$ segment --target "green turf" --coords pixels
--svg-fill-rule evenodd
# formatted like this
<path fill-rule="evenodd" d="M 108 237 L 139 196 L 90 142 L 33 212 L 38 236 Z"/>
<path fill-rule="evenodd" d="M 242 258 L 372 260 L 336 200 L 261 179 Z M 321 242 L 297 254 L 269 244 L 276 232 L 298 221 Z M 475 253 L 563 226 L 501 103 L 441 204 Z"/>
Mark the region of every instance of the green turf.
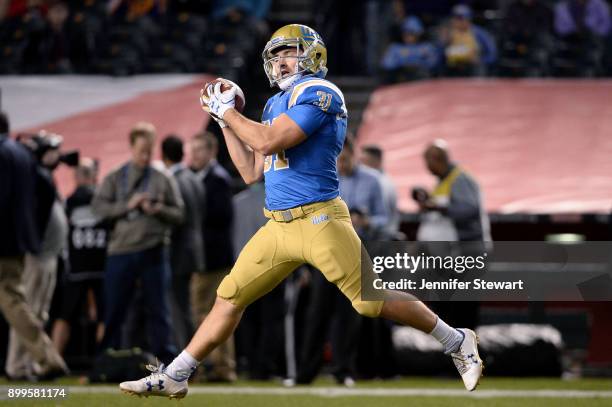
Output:
<path fill-rule="evenodd" d="M 575 380 L 566 380 L 546 378 L 509 378 L 491 377 L 489 378 L 485 376 L 481 380 L 480 385 L 478 389 L 503 390 L 515 390 L 519 389 L 534 390 L 612 390 L 612 379 L 605 379 L 591 378 Z M 358 387 L 401 388 L 434 388 L 457 389 L 463 389 L 463 385 L 460 379 L 438 378 L 403 378 L 400 380 L 394 380 L 380 381 L 374 380 L 370 381 L 358 382 Z"/>
<path fill-rule="evenodd" d="M 518 378 L 488 377 L 484 376 L 481 380 L 480 389 L 517 390 L 517 389 L 534 390 L 548 389 L 553 390 L 559 389 L 564 390 L 607 390 L 612 391 L 612 378 L 585 378 L 573 380 L 563 380 L 556 378 Z M 425 377 L 405 377 L 395 380 L 369 380 L 357 381 L 357 387 L 362 388 L 430 388 L 463 389 L 463 385 L 460 379 L 443 377 L 439 378 Z M 268 387 L 281 387 L 277 381 L 255 381 L 239 380 L 231 386 Z M 79 378 L 69 377 L 56 380 L 53 384 L 57 385 L 72 386 L 79 386 Z M 325 387 L 336 386 L 331 379 L 323 377 L 316 380 L 313 386 L 318 387 Z M 0 385 L 7 386 L 13 384 L 20 386 L 29 386 L 33 384 L 26 382 L 10 382 L 0 377 Z M 227 384 L 207 384 L 204 386 L 227 386 Z M 43 386 L 52 386 L 47 383 Z"/>
<path fill-rule="evenodd" d="M 441 397 L 386 397 L 382 398 L 370 397 L 327 397 L 303 396 L 223 395 L 192 395 L 180 401 L 169 400 L 160 398 L 140 398 L 133 396 L 103 394 L 105 395 L 71 395 L 66 400 L 38 401 L 27 400 L 19 401 L 3 401 L 2 406 L 23 406 L 114 407 L 133 406 L 154 407 L 158 406 L 169 407 L 188 407 L 192 406 L 213 407 L 375 407 L 415 406 L 430 407 L 436 406 L 489 407 L 504 407 L 509 406 L 534 407 L 563 406 L 574 407 L 589 407 L 612 406 L 612 399 L 574 399 L 552 398 L 539 399 L 529 398 L 498 398 L 476 399 Z"/>
<path fill-rule="evenodd" d="M 478 399 L 470 398 L 410 396 L 402 397 L 350 396 L 341 396 L 327 397 L 315 395 L 244 395 L 192 394 L 180 401 L 157 398 L 141 398 L 125 395 L 118 392 L 115 394 L 102 393 L 96 394 L 69 394 L 65 399 L 43 400 L 0 400 L 0 406 L 32 406 L 103 407 L 142 406 L 187 407 L 191 406 L 220 407 L 246 406 L 251 407 L 342 407 L 449 406 L 503 407 L 507 406 L 536 407 L 562 406 L 574 407 L 591 406 L 595 407 L 604 406 L 612 407 L 612 398 L 509 398 L 503 397 Z M 602 390 L 612 391 L 612 379 L 584 379 L 568 381 L 557 379 L 535 378 L 485 378 L 478 389 L 487 390 Z M 358 382 L 357 388 L 421 388 L 462 389 L 462 383 L 458 380 L 431 378 L 403 378 L 399 380 Z M 239 387 L 280 387 L 278 383 L 241 381 L 232 386 Z M 78 379 L 68 378 L 46 386 L 78 386 Z M 332 387 L 332 382 L 328 379 L 319 379 L 314 386 Z M 6 386 L 27 387 L 36 385 L 9 383 L 0 380 L 0 385 Z"/>

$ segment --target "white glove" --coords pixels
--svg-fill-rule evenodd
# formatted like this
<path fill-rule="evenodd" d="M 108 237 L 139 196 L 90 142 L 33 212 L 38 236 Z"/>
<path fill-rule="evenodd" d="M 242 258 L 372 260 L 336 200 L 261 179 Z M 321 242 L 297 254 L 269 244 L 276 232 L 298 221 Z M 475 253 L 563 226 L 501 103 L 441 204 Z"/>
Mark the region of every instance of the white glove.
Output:
<path fill-rule="evenodd" d="M 222 128 L 228 127 L 226 123 L 221 119 L 211 113 L 209 108 L 208 105 L 210 99 L 208 95 L 208 90 L 203 88 L 200 93 L 200 102 L 202 109 L 208 113 L 211 117 L 211 118 L 217 122 L 221 129 Z"/>
<path fill-rule="evenodd" d="M 208 107 L 210 110 L 211 115 L 215 115 L 222 120 L 227 110 L 235 107 L 236 87 L 232 85 L 228 90 L 222 92 L 221 90 L 222 82 L 218 82 L 214 85 L 214 89 L 210 84 L 207 90 L 209 96 Z"/>

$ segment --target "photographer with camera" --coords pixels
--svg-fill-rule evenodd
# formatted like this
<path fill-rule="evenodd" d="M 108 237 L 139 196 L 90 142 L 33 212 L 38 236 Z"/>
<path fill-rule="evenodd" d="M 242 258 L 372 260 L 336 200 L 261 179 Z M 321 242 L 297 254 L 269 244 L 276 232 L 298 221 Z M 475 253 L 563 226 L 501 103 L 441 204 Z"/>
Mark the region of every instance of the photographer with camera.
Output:
<path fill-rule="evenodd" d="M 61 216 L 56 219 L 55 190 L 43 162 L 51 163 L 51 156 L 38 147 L 44 146 L 46 139 L 35 137 L 21 144 L 9 139 L 9 122 L 5 114 L 0 112 L 0 223 L 3 228 L 0 240 L 0 309 L 11 326 L 11 330 L 6 370 L 9 379 L 47 379 L 67 373 L 67 367 L 42 328 L 46 319 L 55 282 L 58 249 L 62 237 Z M 24 270 L 24 255 L 26 259 L 26 266 Z"/>
<path fill-rule="evenodd" d="M 34 313 L 44 325 L 49 320 L 49 312 L 56 284 L 59 261 L 67 245 L 68 223 L 63 205 L 58 195 L 52 173 L 62 161 L 70 165 L 78 163 L 78 152 L 73 152 L 66 154 L 59 151 L 64 139 L 60 136 L 43 130 L 37 134 L 25 137 L 21 136 L 20 141 L 29 147 L 36 158 L 40 192 L 44 189 L 45 193 L 39 196 L 47 202 L 51 202 L 49 212 L 43 211 L 39 212 L 39 218 L 45 226 L 40 253 L 27 253 L 25 257 L 24 285 L 26 298 Z M 33 372 L 32 368 L 33 362 L 29 355 L 22 339 L 15 330 L 11 330 L 6 365 L 6 373 L 13 378 L 29 378 Z M 46 212 L 48 217 L 44 218 Z"/>
<path fill-rule="evenodd" d="M 424 153 L 424 161 L 430 173 L 438 178 L 439 183 L 431 193 L 419 187 L 413 188 L 412 197 L 418 205 L 422 216 L 421 223 L 417 236 L 418 241 L 490 241 L 490 227 L 488 217 L 483 207 L 482 196 L 479 186 L 475 179 L 452 161 L 445 140 L 436 140 L 428 146 Z"/>
<path fill-rule="evenodd" d="M 455 255 L 479 255 L 491 241 L 489 219 L 485 210 L 481 191 L 478 182 L 459 165 L 452 161 L 446 141 L 438 139 L 426 147 L 423 157 L 427 168 L 431 174 L 438 178 L 438 184 L 431 192 L 419 187 L 413 188 L 412 197 L 419 206 L 421 220 L 417 234 L 417 240 L 421 242 L 462 242 L 448 245 L 432 243 L 422 245 L 423 250 L 431 255 L 447 255 L 449 247 L 453 247 Z M 450 324 L 475 328 L 478 322 L 479 310 L 479 303 L 468 301 L 458 303 L 440 301 L 430 306 Z"/>
<path fill-rule="evenodd" d="M 102 350 L 121 348 L 121 331 L 138 279 L 142 288 L 147 310 L 147 323 L 150 351 L 164 362 L 171 361 L 175 350 L 172 344 L 171 335 L 169 299 L 170 271 L 168 247 L 172 226 L 180 224 L 183 219 L 183 202 L 175 181 L 165 173 L 150 165 L 156 134 L 154 126 L 149 123 L 137 123 L 129 133 L 129 137 L 132 159 L 105 177 L 92 202 L 94 213 L 114 223 L 109 244 L 104 280 L 105 331 L 101 346 Z"/>

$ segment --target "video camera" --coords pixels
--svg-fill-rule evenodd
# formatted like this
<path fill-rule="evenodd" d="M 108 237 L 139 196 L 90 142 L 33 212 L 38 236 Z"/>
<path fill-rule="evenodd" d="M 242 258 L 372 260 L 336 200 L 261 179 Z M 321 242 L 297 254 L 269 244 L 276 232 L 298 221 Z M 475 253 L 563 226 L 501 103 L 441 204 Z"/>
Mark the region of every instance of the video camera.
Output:
<path fill-rule="evenodd" d="M 35 134 L 20 134 L 17 136 L 17 140 L 28 147 L 35 157 L 38 163 L 52 170 L 62 163 L 71 167 L 76 167 L 79 163 L 79 151 L 77 150 L 61 151 L 60 149 L 63 142 L 63 137 L 60 135 L 42 130 Z M 46 153 L 51 150 L 58 150 L 57 159 L 52 159 L 51 162 L 47 162 L 43 159 Z"/>
<path fill-rule="evenodd" d="M 430 196 L 426 189 L 422 187 L 413 187 L 411 191 L 411 195 L 412 199 L 418 203 L 423 203 L 429 200 Z"/>

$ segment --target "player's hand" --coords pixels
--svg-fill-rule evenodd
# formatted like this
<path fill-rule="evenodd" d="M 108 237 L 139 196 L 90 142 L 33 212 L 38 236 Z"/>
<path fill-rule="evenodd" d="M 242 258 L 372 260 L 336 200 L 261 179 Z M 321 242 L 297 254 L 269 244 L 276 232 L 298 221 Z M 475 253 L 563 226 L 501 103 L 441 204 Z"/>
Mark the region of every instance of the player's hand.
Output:
<path fill-rule="evenodd" d="M 200 92 L 200 102 L 202 109 L 209 113 L 211 117 L 222 129 L 228 126 L 227 125 L 222 119 L 221 119 L 216 116 L 217 115 L 210 114 L 210 110 L 208 107 L 209 102 L 210 98 L 209 98 L 207 89 L 203 88 L 202 88 Z"/>
<path fill-rule="evenodd" d="M 233 85 L 228 89 L 224 91 L 221 91 L 222 82 L 217 82 L 214 86 L 210 85 L 208 86 L 207 91 L 209 97 L 207 105 L 211 115 L 216 116 L 223 121 L 224 114 L 230 109 L 235 108 L 235 100 L 237 89 Z"/>

